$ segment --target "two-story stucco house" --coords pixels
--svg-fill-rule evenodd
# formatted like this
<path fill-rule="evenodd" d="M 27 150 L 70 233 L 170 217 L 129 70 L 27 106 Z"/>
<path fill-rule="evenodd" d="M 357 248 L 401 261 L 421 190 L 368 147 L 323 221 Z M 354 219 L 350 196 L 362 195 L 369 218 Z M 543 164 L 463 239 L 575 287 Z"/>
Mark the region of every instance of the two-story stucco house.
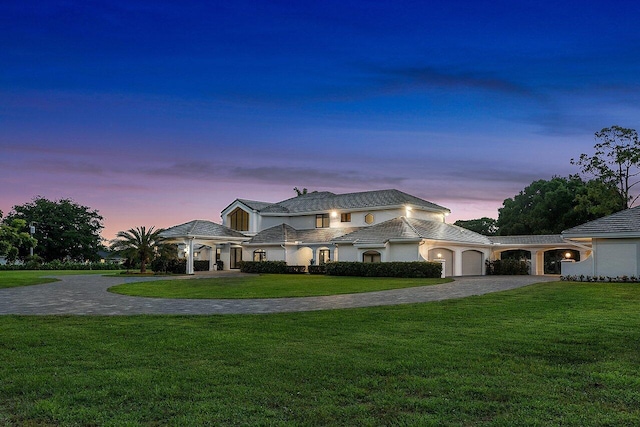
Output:
<path fill-rule="evenodd" d="M 449 209 L 395 189 L 341 194 L 326 192 L 313 192 L 274 203 L 240 199 L 235 200 L 222 211 L 222 224 L 198 220 L 170 228 L 163 233 L 165 237 L 179 244 L 181 253 L 188 259 L 187 272 L 192 273 L 194 259 L 221 260 L 225 269 L 236 269 L 241 260 L 282 260 L 291 265 L 305 265 L 321 264 L 331 261 L 382 262 L 393 261 L 435 261 L 443 263 L 446 276 L 475 275 L 485 274 L 485 260 L 498 258 L 503 251 L 524 248 L 531 252 L 532 274 L 543 274 L 541 258 L 545 250 L 561 248 L 568 245 L 558 236 L 538 236 L 520 241 L 516 239 L 491 238 L 445 222 Z"/>

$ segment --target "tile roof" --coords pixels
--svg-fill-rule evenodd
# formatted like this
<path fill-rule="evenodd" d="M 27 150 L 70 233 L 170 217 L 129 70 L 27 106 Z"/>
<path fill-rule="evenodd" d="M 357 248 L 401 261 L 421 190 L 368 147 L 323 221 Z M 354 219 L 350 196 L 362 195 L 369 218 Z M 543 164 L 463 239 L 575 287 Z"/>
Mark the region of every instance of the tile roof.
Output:
<path fill-rule="evenodd" d="M 245 199 L 236 199 L 240 202 L 252 209 L 259 211 L 271 205 L 273 204 L 269 202 L 264 202 Z"/>
<path fill-rule="evenodd" d="M 276 226 L 266 229 L 256 234 L 248 243 L 251 244 L 277 244 L 298 242 L 303 243 L 328 243 L 334 238 L 344 234 L 349 233 L 358 229 L 357 227 L 339 228 L 328 228 L 308 229 L 298 230 L 286 224 L 281 224 Z"/>
<path fill-rule="evenodd" d="M 393 189 L 341 194 L 336 194 L 329 192 L 314 192 L 295 197 L 276 203 L 270 205 L 260 209 L 260 213 L 295 213 L 318 212 L 326 211 L 336 209 L 361 209 L 396 206 L 409 205 L 433 211 L 449 212 L 449 209 L 400 191 Z"/>
<path fill-rule="evenodd" d="M 482 244 L 490 245 L 491 243 L 487 237 L 466 229 L 450 224 L 440 222 L 424 220 L 412 218 L 398 217 L 373 226 L 363 228 L 359 230 L 349 234 L 335 238 L 333 241 L 337 243 L 343 242 L 350 243 L 383 243 L 391 239 L 425 239 L 463 243 Z"/>
<path fill-rule="evenodd" d="M 161 236 L 165 238 L 201 237 L 206 238 L 248 238 L 246 235 L 222 225 L 205 220 L 194 220 L 189 222 L 169 228 L 162 232 Z"/>
<path fill-rule="evenodd" d="M 627 234 L 640 235 L 640 206 L 624 210 L 602 218 L 597 219 L 575 227 L 563 231 L 562 235 L 566 237 L 586 237 L 615 234 Z"/>
<path fill-rule="evenodd" d="M 558 244 L 566 244 L 561 235 L 557 235 L 529 235 L 507 236 L 490 236 L 489 238 L 493 244 L 514 245 Z"/>

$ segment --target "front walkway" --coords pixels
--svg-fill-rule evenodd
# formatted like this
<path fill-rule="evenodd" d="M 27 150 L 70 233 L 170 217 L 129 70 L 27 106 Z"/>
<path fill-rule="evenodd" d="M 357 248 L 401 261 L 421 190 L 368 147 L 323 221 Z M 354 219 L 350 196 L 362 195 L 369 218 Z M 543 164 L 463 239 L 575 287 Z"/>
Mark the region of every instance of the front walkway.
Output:
<path fill-rule="evenodd" d="M 159 314 L 194 315 L 217 314 L 255 314 L 308 311 L 416 303 L 466 297 L 517 288 L 540 282 L 557 280 L 557 277 L 537 276 L 487 276 L 459 277 L 454 282 L 438 285 L 354 294 L 313 297 L 265 299 L 217 299 L 213 300 L 191 299 L 170 299 L 134 297 L 110 293 L 107 289 L 118 284 L 142 281 L 161 280 L 167 278 L 127 278 L 91 275 L 59 276 L 60 282 L 38 285 L 0 289 L 0 314 L 39 315 L 114 315 Z M 228 275 L 219 273 L 211 277 Z"/>

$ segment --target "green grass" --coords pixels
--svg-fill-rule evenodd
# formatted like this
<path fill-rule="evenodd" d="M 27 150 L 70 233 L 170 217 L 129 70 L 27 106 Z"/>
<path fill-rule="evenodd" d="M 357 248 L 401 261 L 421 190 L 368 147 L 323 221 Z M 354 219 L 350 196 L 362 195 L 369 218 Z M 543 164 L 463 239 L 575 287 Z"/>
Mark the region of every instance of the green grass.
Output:
<path fill-rule="evenodd" d="M 271 298 L 316 296 L 366 292 L 438 284 L 451 281 L 451 279 L 410 279 L 386 278 L 341 277 L 318 275 L 298 275 L 268 274 L 266 275 L 237 277 L 157 281 L 126 284 L 114 286 L 108 290 L 117 293 L 134 296 L 201 299 L 214 298 Z"/>
<path fill-rule="evenodd" d="M 637 426 L 640 418 L 640 286 L 632 284 L 584 284 L 558 282 L 541 284 L 501 293 L 433 303 L 347 310 L 269 315 L 225 316 L 42 317 L 0 316 L 0 425 L 51 426 L 97 425 L 102 426 L 200 425 L 349 426 L 381 425 L 390 426 Z"/>
<path fill-rule="evenodd" d="M 46 276 L 77 275 L 82 274 L 112 274 L 114 270 L 30 270 L 16 270 L 14 271 L 0 271 L 0 289 L 4 288 L 33 285 L 53 282 L 57 279 L 42 277 Z"/>

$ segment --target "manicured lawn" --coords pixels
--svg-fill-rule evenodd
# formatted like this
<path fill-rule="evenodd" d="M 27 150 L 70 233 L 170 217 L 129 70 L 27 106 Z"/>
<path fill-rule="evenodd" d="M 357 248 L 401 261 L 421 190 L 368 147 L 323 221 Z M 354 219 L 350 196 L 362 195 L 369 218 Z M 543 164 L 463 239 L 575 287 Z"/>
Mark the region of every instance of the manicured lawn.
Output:
<path fill-rule="evenodd" d="M 302 275 L 272 274 L 268 275 L 237 277 L 158 281 L 126 284 L 112 287 L 109 291 L 134 296 L 158 297 L 167 298 L 192 298 L 196 299 L 219 298 L 270 298 L 316 296 L 365 292 L 430 285 L 448 282 L 452 279 L 408 279 L 384 278 L 341 277 L 318 275 Z"/>
<path fill-rule="evenodd" d="M 586 284 L 558 282 L 536 285 L 501 293 L 433 303 L 320 312 L 238 316 L 31 317 L 21 316 L 0 316 L 0 425 L 57 426 L 94 425 L 106 426 L 195 425 L 359 426 L 363 425 L 462 426 L 634 426 L 640 424 L 640 288 L 637 284 Z"/>
<path fill-rule="evenodd" d="M 56 279 L 42 277 L 46 276 L 73 275 L 82 274 L 113 274 L 114 270 L 31 270 L 20 270 L 16 271 L 0 271 L 0 289 L 11 287 L 24 286 L 54 282 Z"/>

